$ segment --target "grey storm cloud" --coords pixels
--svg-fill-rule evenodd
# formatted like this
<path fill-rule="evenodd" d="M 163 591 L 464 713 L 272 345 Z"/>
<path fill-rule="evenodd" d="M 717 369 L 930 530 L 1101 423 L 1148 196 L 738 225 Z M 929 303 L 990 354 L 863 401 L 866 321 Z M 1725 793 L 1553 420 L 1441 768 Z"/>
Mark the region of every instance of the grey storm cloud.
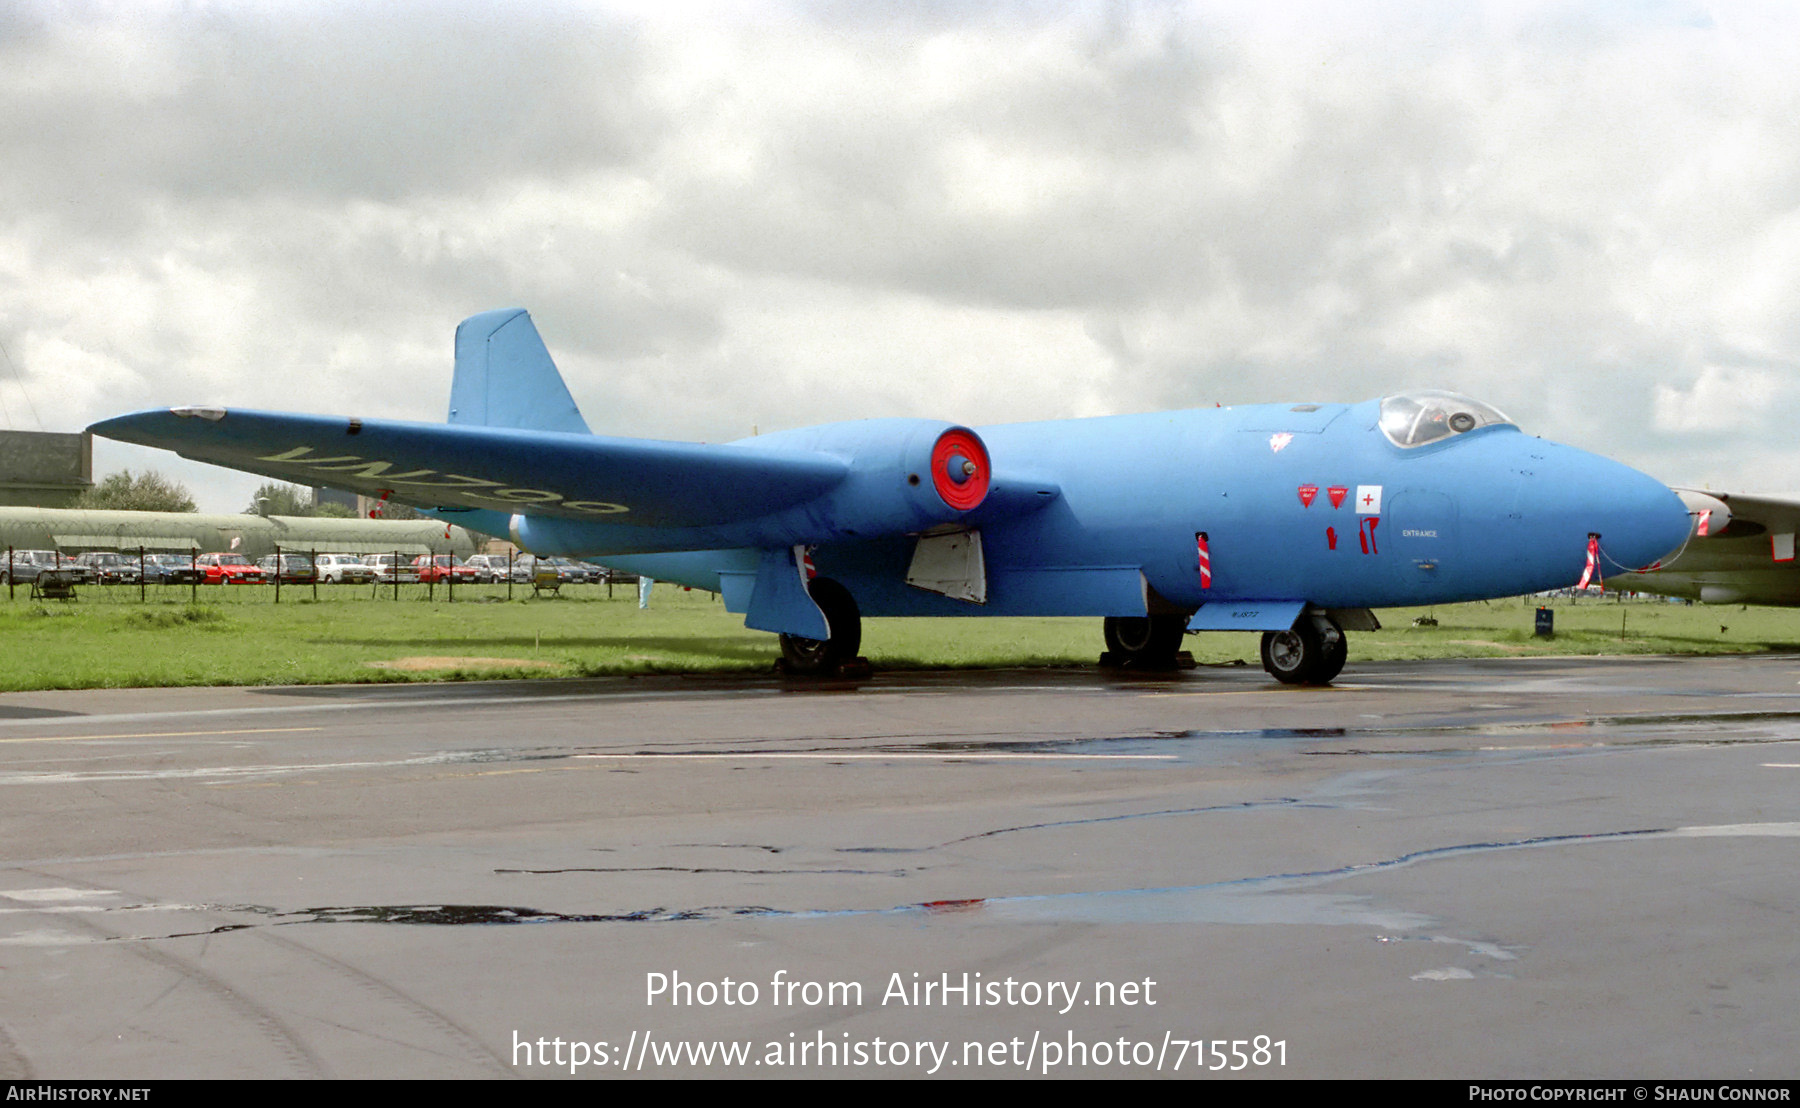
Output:
<path fill-rule="evenodd" d="M 726 4 L 661 12 L 623 4 L 10 5 L 0 20 L 0 328 L 13 364 L 0 386 L 11 425 L 30 426 L 22 389 L 57 430 L 140 407 L 199 401 L 441 419 L 454 323 L 477 310 L 528 306 L 597 431 L 712 440 L 829 419 L 919 413 L 975 423 L 1291 398 L 1353 400 L 1423 384 L 1480 394 L 1540 433 L 1618 456 L 1672 481 L 1800 487 L 1782 428 L 1800 413 L 1800 262 L 1800 20 L 1780 6 L 1670 3 L 1604 7 L 1574 4 Z"/>

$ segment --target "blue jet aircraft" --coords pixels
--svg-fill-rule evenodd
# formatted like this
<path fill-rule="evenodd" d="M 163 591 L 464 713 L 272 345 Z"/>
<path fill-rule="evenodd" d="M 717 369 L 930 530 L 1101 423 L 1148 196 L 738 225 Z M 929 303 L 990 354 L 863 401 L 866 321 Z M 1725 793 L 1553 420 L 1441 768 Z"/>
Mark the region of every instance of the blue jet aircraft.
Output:
<path fill-rule="evenodd" d="M 94 433 L 300 484 L 325 484 L 418 505 L 539 554 L 602 558 L 618 568 L 717 592 L 749 627 L 778 633 L 789 671 L 834 672 L 860 650 L 862 616 L 1101 616 L 1112 661 L 1146 667 L 1172 666 L 1186 631 L 1260 630 L 1263 666 L 1282 683 L 1328 684 L 1346 662 L 1346 630 L 1375 630 L 1374 608 L 1508 596 L 1573 584 L 1590 564 L 1596 578 L 1652 563 L 1688 538 L 1689 514 L 1675 494 L 1648 476 L 1601 457 L 1525 435 L 1495 409 L 1449 392 L 1414 392 L 1353 405 L 1318 403 L 1260 405 L 971 428 L 923 418 L 839 422 L 713 445 L 592 435 L 526 312 L 512 309 L 475 315 L 458 326 L 448 425 L 198 407 L 151 410 L 96 423 Z"/>

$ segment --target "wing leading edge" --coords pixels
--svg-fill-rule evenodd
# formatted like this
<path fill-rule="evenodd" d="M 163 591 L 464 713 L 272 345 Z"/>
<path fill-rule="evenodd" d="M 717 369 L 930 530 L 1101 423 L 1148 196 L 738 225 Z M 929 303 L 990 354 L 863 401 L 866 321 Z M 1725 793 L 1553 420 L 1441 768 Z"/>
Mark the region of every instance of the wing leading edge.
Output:
<path fill-rule="evenodd" d="M 427 507 L 451 506 L 658 528 L 704 527 L 774 513 L 817 497 L 844 481 L 851 468 L 844 460 L 819 453 L 781 454 L 735 446 L 632 439 L 497 427 L 364 420 L 234 409 L 176 408 L 135 413 L 98 423 L 91 430 L 106 437 L 174 450 L 186 457 L 306 485 L 326 485 Z"/>
<path fill-rule="evenodd" d="M 1036 509 L 1057 493 L 1053 484 L 1033 481 L 1019 488 L 992 479 L 985 451 L 971 431 L 941 421 L 910 419 L 856 421 L 812 428 L 796 439 L 772 435 L 730 444 L 699 444 L 484 426 L 424 424 L 214 408 L 178 408 L 134 413 L 93 425 L 95 434 L 173 450 L 187 457 L 306 485 L 326 485 L 430 508 L 475 509 L 504 519 L 524 515 L 543 546 L 595 554 L 752 547 L 767 548 L 906 534 Z"/>
<path fill-rule="evenodd" d="M 982 526 L 1040 510 L 1062 495 L 1057 483 L 1034 473 L 998 477 L 980 435 L 967 427 L 926 419 L 865 420 L 809 427 L 721 445 L 593 436 L 525 311 L 506 309 L 470 317 L 458 328 L 448 424 L 430 424 L 203 407 L 148 410 L 97 423 L 89 430 L 119 440 L 174 450 L 182 456 L 305 485 L 327 485 L 450 513 L 466 526 L 510 538 L 533 552 L 603 555 L 693 552 L 755 553 L 754 597 L 746 595 L 749 625 L 809 640 L 840 637 L 833 622 L 857 623 L 854 601 L 839 587 L 827 611 L 810 595 L 808 547 L 904 535 L 920 535 L 920 544 L 963 541 L 978 550 Z M 911 584 L 978 603 L 986 596 L 985 569 L 966 569 L 947 589 L 937 576 L 908 574 Z"/>

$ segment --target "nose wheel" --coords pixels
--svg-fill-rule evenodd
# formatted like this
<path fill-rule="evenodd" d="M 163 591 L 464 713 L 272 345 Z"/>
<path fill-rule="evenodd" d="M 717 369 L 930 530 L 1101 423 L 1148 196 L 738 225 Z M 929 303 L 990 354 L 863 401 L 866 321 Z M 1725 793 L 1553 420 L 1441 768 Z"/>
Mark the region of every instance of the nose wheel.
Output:
<path fill-rule="evenodd" d="M 1321 614 L 1305 614 L 1287 631 L 1263 633 L 1261 644 L 1261 658 L 1265 671 L 1282 683 L 1296 685 L 1328 685 L 1341 671 L 1347 658 L 1347 639 L 1339 625 L 1329 617 Z"/>

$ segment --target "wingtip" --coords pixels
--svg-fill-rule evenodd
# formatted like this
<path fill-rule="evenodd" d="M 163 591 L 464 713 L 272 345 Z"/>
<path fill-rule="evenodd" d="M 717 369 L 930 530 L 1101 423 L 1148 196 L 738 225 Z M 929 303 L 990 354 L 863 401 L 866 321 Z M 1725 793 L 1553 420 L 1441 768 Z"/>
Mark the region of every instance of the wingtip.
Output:
<path fill-rule="evenodd" d="M 117 416 L 90 424 L 86 429 L 88 433 L 109 438 L 121 438 L 121 432 L 138 426 L 144 417 L 154 413 L 147 411 Z"/>
<path fill-rule="evenodd" d="M 200 419 L 209 422 L 219 422 L 227 416 L 228 409 L 218 406 L 182 406 L 178 407 L 149 409 L 118 416 L 91 424 L 87 429 L 89 433 L 122 441 L 145 442 L 144 436 L 174 420 Z"/>

